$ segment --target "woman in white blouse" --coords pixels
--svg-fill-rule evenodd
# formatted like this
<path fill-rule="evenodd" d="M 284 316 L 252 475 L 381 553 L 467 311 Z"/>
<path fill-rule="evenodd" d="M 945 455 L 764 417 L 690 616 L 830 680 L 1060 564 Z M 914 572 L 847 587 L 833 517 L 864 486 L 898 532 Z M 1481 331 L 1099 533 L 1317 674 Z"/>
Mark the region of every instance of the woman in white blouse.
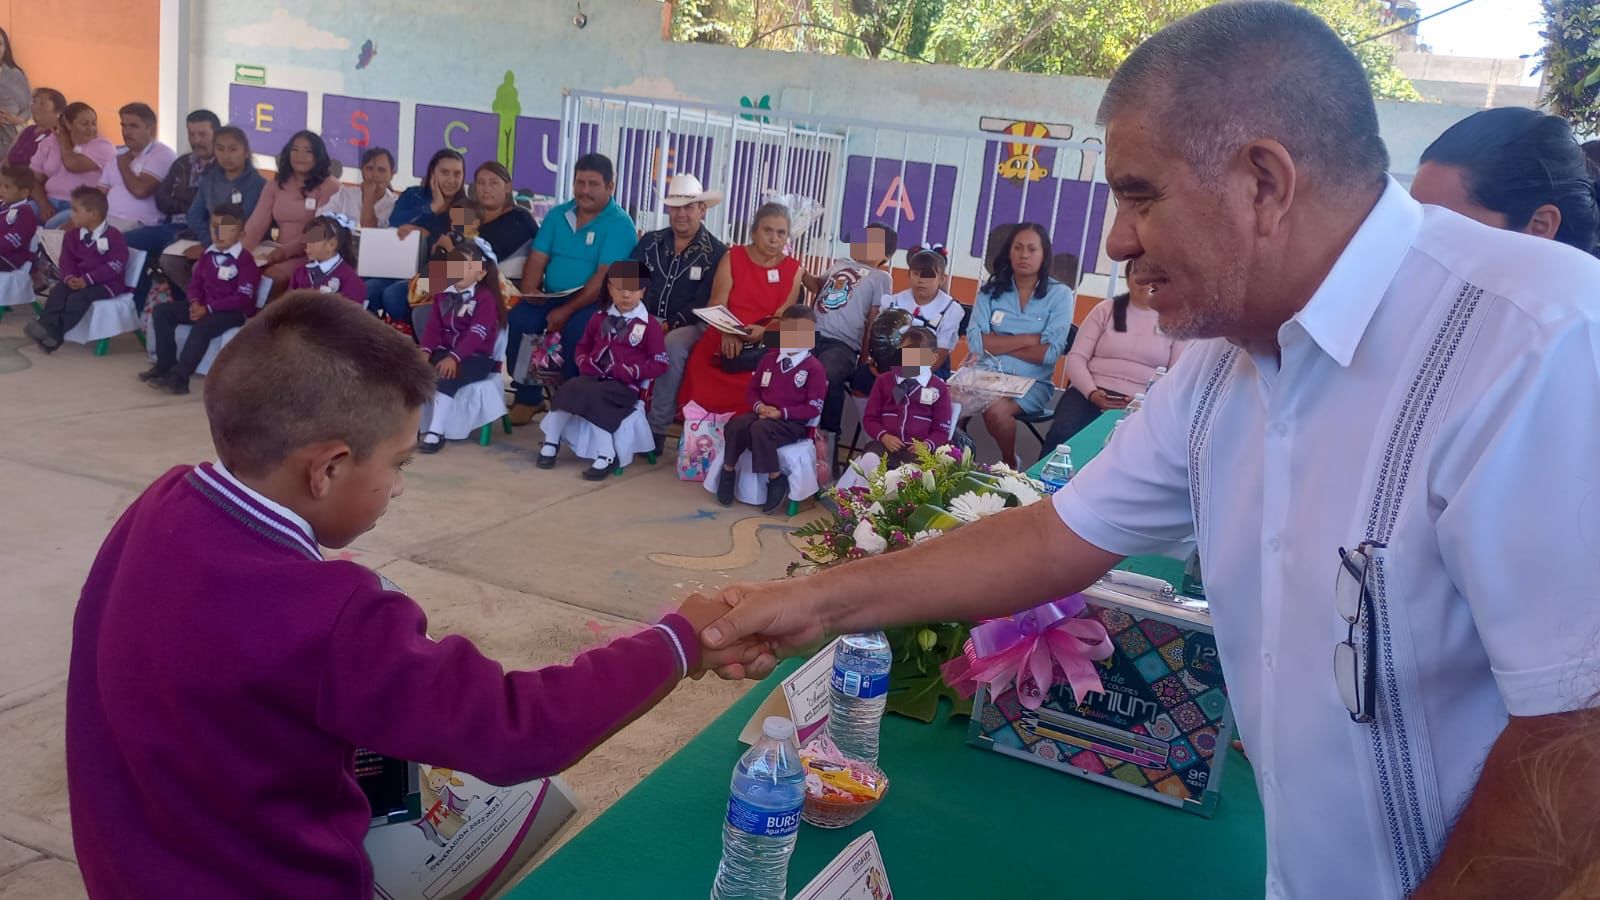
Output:
<path fill-rule="evenodd" d="M 358 185 L 344 185 L 334 197 L 318 211 L 318 215 L 341 214 L 361 227 L 388 227 L 391 215 L 398 196 L 391 186 L 396 166 L 393 154 L 385 148 L 371 147 L 362 154 L 360 167 L 362 179 Z"/>

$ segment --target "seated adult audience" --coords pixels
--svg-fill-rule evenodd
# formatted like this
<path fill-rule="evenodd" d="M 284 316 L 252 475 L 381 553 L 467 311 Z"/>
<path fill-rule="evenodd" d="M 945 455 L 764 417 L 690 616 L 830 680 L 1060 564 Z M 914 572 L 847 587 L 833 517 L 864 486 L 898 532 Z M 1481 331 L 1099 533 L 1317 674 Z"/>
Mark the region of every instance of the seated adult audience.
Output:
<path fill-rule="evenodd" d="M 978 294 L 967 336 L 971 355 L 985 367 L 1035 380 L 1031 389 L 1019 399 L 999 398 L 984 410 L 983 419 L 1006 465 L 1018 466 L 1015 443 L 1018 414 L 1036 418 L 1050 408 L 1054 392 L 1053 371 L 1066 346 L 1072 324 L 1074 300 L 1067 286 L 1048 275 L 1045 267 L 1052 256 L 1050 238 L 1041 224 L 1023 223 L 1015 226 L 1005 244 L 1006 252 L 993 259 L 993 275 Z"/>
<path fill-rule="evenodd" d="M 220 205 L 231 204 L 242 207 L 247 218 L 254 212 L 267 181 L 254 167 L 247 134 L 235 125 L 217 129 L 213 144 L 214 164 L 207 165 L 200 179 L 179 235 L 198 242 L 183 253 L 164 253 L 160 259 L 160 266 L 167 279 L 174 300 L 184 300 L 194 265 L 200 258 L 209 240 L 211 215 Z"/>
<path fill-rule="evenodd" d="M 117 151 L 110 141 L 99 136 L 96 111 L 86 103 L 74 102 L 64 109 L 51 136 L 41 143 L 29 164 L 36 174 L 35 199 L 47 228 L 62 228 L 71 217 L 71 193 L 78 187 L 98 187 L 102 170 L 116 160 Z"/>
<path fill-rule="evenodd" d="M 1452 125 L 1424 151 L 1411 189 L 1412 197 L 1424 203 L 1442 206 L 1491 226 L 1556 240 L 1587 252 L 1596 251 L 1600 213 L 1597 209 L 1596 173 L 1566 120 L 1531 109 L 1507 106 L 1478 112 Z"/>
<path fill-rule="evenodd" d="M 668 371 L 655 380 L 648 416 L 658 455 L 664 452 L 667 432 L 679 412 L 677 399 L 689 353 L 708 327 L 692 311 L 709 304 L 716 271 L 728 248 L 703 225 L 707 210 L 723 201 L 723 192 L 706 192 L 696 176 L 682 172 L 671 179 L 663 203 L 668 209 L 670 226 L 644 235 L 636 246 L 631 257 L 643 263 L 648 279 L 643 306 L 668 329 L 665 342 L 669 360 Z"/>
<path fill-rule="evenodd" d="M 691 350 L 679 396 L 680 406 L 693 402 L 712 413 L 746 412 L 746 388 L 766 349 L 764 341 L 770 325 L 799 299 L 803 286 L 801 262 L 786 254 L 792 218 L 788 207 L 770 202 L 756 210 L 749 244 L 731 247 L 717 268 L 709 306 L 724 306 L 748 329 L 742 337 L 709 328 Z"/>
<path fill-rule="evenodd" d="M 26 123 L 31 100 L 29 81 L 25 73 L 17 66 L 8 33 L 0 27 L 0 159 L 3 159 L 19 135 L 19 128 Z"/>
<path fill-rule="evenodd" d="M 509 259 L 531 252 L 530 246 L 538 234 L 539 228 L 531 212 L 516 205 L 514 201 L 511 174 L 501 163 L 492 160 L 482 164 L 475 170 L 472 195 L 477 215 L 476 234 L 490 245 L 502 268 Z"/>
<path fill-rule="evenodd" d="M 135 305 L 142 311 L 151 286 L 153 273 L 160 268 L 162 251 L 176 238 L 186 225 L 186 215 L 195 198 L 200 180 L 213 158 L 216 129 L 220 128 L 220 121 L 212 111 L 202 109 L 191 112 L 186 119 L 186 131 L 190 151 L 177 158 L 156 188 L 153 199 L 160 216 L 159 221 L 134 229 L 124 235 L 130 248 L 146 251 L 146 264 L 134 293 Z"/>
<path fill-rule="evenodd" d="M 32 123 L 23 128 L 6 153 L 5 160 L 7 165 L 28 167 L 43 142 L 55 132 L 61 114 L 67 105 L 66 99 L 60 91 L 45 86 L 33 90 L 31 110 Z"/>
<path fill-rule="evenodd" d="M 466 201 L 464 157 L 458 152 L 447 148 L 435 152 L 429 161 L 422 183 L 408 189 L 400 194 L 391 213 L 389 223 L 403 237 L 417 231 L 423 232 L 424 257 L 429 256 L 438 240 L 451 230 L 450 210 Z M 410 325 L 409 279 L 383 278 L 365 278 L 368 309 L 385 314 L 396 325 Z"/>
<path fill-rule="evenodd" d="M 276 246 L 263 262 L 262 277 L 273 279 L 268 294 L 269 301 L 285 291 L 295 270 L 306 263 L 301 233 L 321 207 L 339 190 L 340 182 L 330 174 L 330 159 L 321 136 L 309 131 L 299 131 L 281 150 L 276 162 L 277 170 L 274 178 L 266 182 L 259 201 L 247 220 L 244 239 L 245 252 L 252 252 L 267 238 L 269 227 L 277 225 Z"/>
<path fill-rule="evenodd" d="M 637 243 L 637 231 L 631 218 L 613 199 L 615 173 L 611 159 L 595 152 L 580 157 L 574 164 L 573 199 L 550 210 L 534 241 L 521 280 L 521 292 L 526 298 L 509 313 L 509 356 L 516 358 L 523 336 L 559 332 L 566 378 L 577 375 L 576 349 L 590 318 L 595 314 L 607 270 L 612 263 L 629 257 Z M 510 413 L 512 424 L 528 424 L 543 402 L 543 389 L 537 384 L 517 383 L 516 401 Z"/>
<path fill-rule="evenodd" d="M 1158 314 L 1151 308 L 1150 300 L 1166 280 L 1137 258 L 1128 264 L 1128 292 L 1097 304 L 1081 324 L 1065 359 L 1069 385 L 1058 401 L 1052 422 L 1041 451 L 1041 459 L 1108 410 L 1123 409 L 1149 382 L 1159 368 L 1171 369 L 1187 343 L 1164 336 L 1157 328 Z"/>
<path fill-rule="evenodd" d="M 174 149 L 156 139 L 156 114 L 146 103 L 129 103 L 118 110 L 124 144 L 117 152 L 116 160 L 102 170 L 99 187 L 107 193 L 109 212 L 107 221 L 124 233 L 166 220 L 155 201 L 155 194 L 177 159 Z"/>
<path fill-rule="evenodd" d="M 390 150 L 380 147 L 370 147 L 363 152 L 360 158 L 361 179 L 359 184 L 342 186 L 337 194 L 318 211 L 318 215 L 341 215 L 358 227 L 389 227 L 392 213 L 399 195 L 391 187 L 396 168 L 395 157 Z"/>

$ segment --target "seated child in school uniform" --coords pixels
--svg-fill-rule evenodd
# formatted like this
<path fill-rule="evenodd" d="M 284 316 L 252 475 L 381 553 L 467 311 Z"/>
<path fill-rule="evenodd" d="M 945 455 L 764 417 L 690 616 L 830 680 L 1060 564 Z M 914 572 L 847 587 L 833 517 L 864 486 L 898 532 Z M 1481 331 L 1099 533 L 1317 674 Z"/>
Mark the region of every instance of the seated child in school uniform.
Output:
<path fill-rule="evenodd" d="M 212 340 L 241 325 L 256 311 L 256 298 L 261 276 L 253 256 L 244 250 L 242 239 L 246 216 L 242 205 L 228 203 L 217 206 L 211 216 L 212 241 L 194 267 L 186 293 L 188 303 L 174 301 L 155 305 L 150 312 L 157 359 L 153 366 L 138 377 L 154 388 L 178 395 L 189 394 L 189 380 L 204 357 Z M 180 325 L 192 326 L 180 352 L 176 347 L 176 328 Z"/>
<path fill-rule="evenodd" d="M 871 389 L 863 415 L 863 429 L 871 440 L 866 452 L 886 456 L 891 469 L 914 460 L 916 447 L 921 446 L 929 450 L 948 443 L 952 425 L 952 401 L 950 391 L 945 381 L 931 371 L 936 358 L 935 336 L 925 328 L 912 327 L 901 336 L 899 368 L 878 377 Z"/>
<path fill-rule="evenodd" d="M 935 360 L 931 364 L 935 374 L 945 379 L 951 374 L 950 355 L 959 339 L 964 310 L 961 304 L 946 292 L 947 250 L 940 244 L 925 244 L 907 254 L 910 288 L 883 298 L 881 310 L 900 309 L 910 313 L 913 326 L 929 329 L 935 336 Z"/>
<path fill-rule="evenodd" d="M 729 610 L 723 602 L 695 596 L 654 625 L 582 654 L 569 664 L 509 673 L 462 637 L 430 633 L 424 610 L 394 584 L 356 562 L 324 558 L 319 547 L 344 548 L 374 527 L 404 487 L 403 471 L 414 453 L 420 408 L 434 394 L 434 374 L 412 342 L 356 306 L 297 291 L 270 303 L 223 349 L 205 382 L 205 407 L 218 460 L 165 473 L 122 514 L 97 555 L 76 608 L 66 701 L 66 764 L 74 845 L 90 898 L 373 897 L 373 871 L 363 847 L 372 812 L 353 771 L 356 749 L 466 771 L 499 785 L 557 774 L 665 697 L 686 674 L 756 659 L 758 646 L 703 652 L 698 633 Z"/>
<path fill-rule="evenodd" d="M 366 284 L 357 273 L 352 238 L 353 224 L 340 213 L 319 215 L 307 225 L 304 235 L 307 264 L 296 269 L 290 280 L 290 290 L 312 290 L 345 298 L 365 306 L 367 297 Z"/>
<path fill-rule="evenodd" d="M 0 166 L 0 273 L 19 271 L 35 257 L 33 242 L 38 230 L 39 220 L 33 205 L 28 201 L 35 183 L 32 170 L 24 166 Z"/>
<path fill-rule="evenodd" d="M 579 376 L 563 383 L 552 399 L 551 410 L 540 423 L 545 439 L 536 465 L 542 469 L 554 468 L 563 433 L 577 417 L 610 436 L 615 434 L 627 417 L 633 414 L 650 381 L 666 372 L 669 364 L 662 325 L 641 306 L 649 276 L 640 260 L 626 259 L 612 264 L 607 273 L 602 296 L 610 296 L 611 307 L 607 315 L 592 316 L 576 349 Z M 617 450 L 612 436 L 608 453 L 603 446 L 582 478 L 593 481 L 605 480 L 617 460 Z"/>
<path fill-rule="evenodd" d="M 788 479 L 779 470 L 778 449 L 806 438 L 808 421 L 820 415 L 827 390 L 826 370 L 811 353 L 815 342 L 815 313 L 809 307 L 793 306 L 785 310 L 779 325 L 779 345 L 762 358 L 747 388 L 747 402 L 751 409 L 730 420 L 724 428 L 725 448 L 723 471 L 717 485 L 717 499 L 722 506 L 733 505 L 737 462 L 746 451 L 751 453 L 751 471 L 769 477 L 763 510 L 770 513 L 785 503 L 789 490 Z"/>
<path fill-rule="evenodd" d="M 105 194 L 95 187 L 83 186 L 72 190 L 69 224 L 62 242 L 59 265 L 61 280 L 51 291 L 39 317 L 25 326 L 24 333 L 49 354 L 59 347 L 65 334 L 82 320 L 93 302 L 112 298 L 125 291 L 128 248 L 122 233 L 107 223 L 108 202 Z"/>
<path fill-rule="evenodd" d="M 495 258 L 484 242 L 467 240 L 457 245 L 441 259 L 430 264 L 429 284 L 435 287 L 431 309 L 420 340 L 422 355 L 437 370 L 437 394 L 450 399 L 464 386 L 492 376 L 498 364 L 491 356 L 500 330 L 505 327 L 506 305 Z M 438 453 L 445 445 L 440 420 L 449 404 L 435 402 L 431 407 L 434 420 L 421 423 L 419 451 L 425 454 Z"/>

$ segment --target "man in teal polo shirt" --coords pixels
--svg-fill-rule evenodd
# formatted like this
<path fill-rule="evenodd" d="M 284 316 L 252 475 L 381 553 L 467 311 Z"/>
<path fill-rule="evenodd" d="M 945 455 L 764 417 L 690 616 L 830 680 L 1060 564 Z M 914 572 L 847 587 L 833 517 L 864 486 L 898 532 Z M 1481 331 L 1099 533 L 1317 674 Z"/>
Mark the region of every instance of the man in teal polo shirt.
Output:
<path fill-rule="evenodd" d="M 572 191 L 573 199 L 550 210 L 533 243 L 520 286 L 525 299 L 508 313 L 508 350 L 514 359 L 524 335 L 538 335 L 553 330 L 560 331 L 566 377 L 576 377 L 576 348 L 588 323 L 598 308 L 603 281 L 610 264 L 629 257 L 637 241 L 637 230 L 629 215 L 613 200 L 614 170 L 611 160 L 594 152 L 576 161 Z M 514 425 L 529 424 L 544 399 L 539 385 L 517 384 L 516 401 L 509 415 Z"/>

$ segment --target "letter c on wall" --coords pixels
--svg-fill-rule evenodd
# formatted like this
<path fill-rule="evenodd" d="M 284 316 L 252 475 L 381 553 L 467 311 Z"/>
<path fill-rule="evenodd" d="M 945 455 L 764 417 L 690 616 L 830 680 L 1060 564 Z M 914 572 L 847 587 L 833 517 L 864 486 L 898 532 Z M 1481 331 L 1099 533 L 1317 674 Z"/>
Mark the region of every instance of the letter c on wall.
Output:
<path fill-rule="evenodd" d="M 470 133 L 470 127 L 465 123 L 459 120 L 453 120 L 446 125 L 444 132 L 444 137 L 445 143 L 448 148 L 457 152 L 465 154 L 467 148 L 463 146 L 458 146 L 453 142 L 452 133 L 458 129 L 463 132 Z"/>

